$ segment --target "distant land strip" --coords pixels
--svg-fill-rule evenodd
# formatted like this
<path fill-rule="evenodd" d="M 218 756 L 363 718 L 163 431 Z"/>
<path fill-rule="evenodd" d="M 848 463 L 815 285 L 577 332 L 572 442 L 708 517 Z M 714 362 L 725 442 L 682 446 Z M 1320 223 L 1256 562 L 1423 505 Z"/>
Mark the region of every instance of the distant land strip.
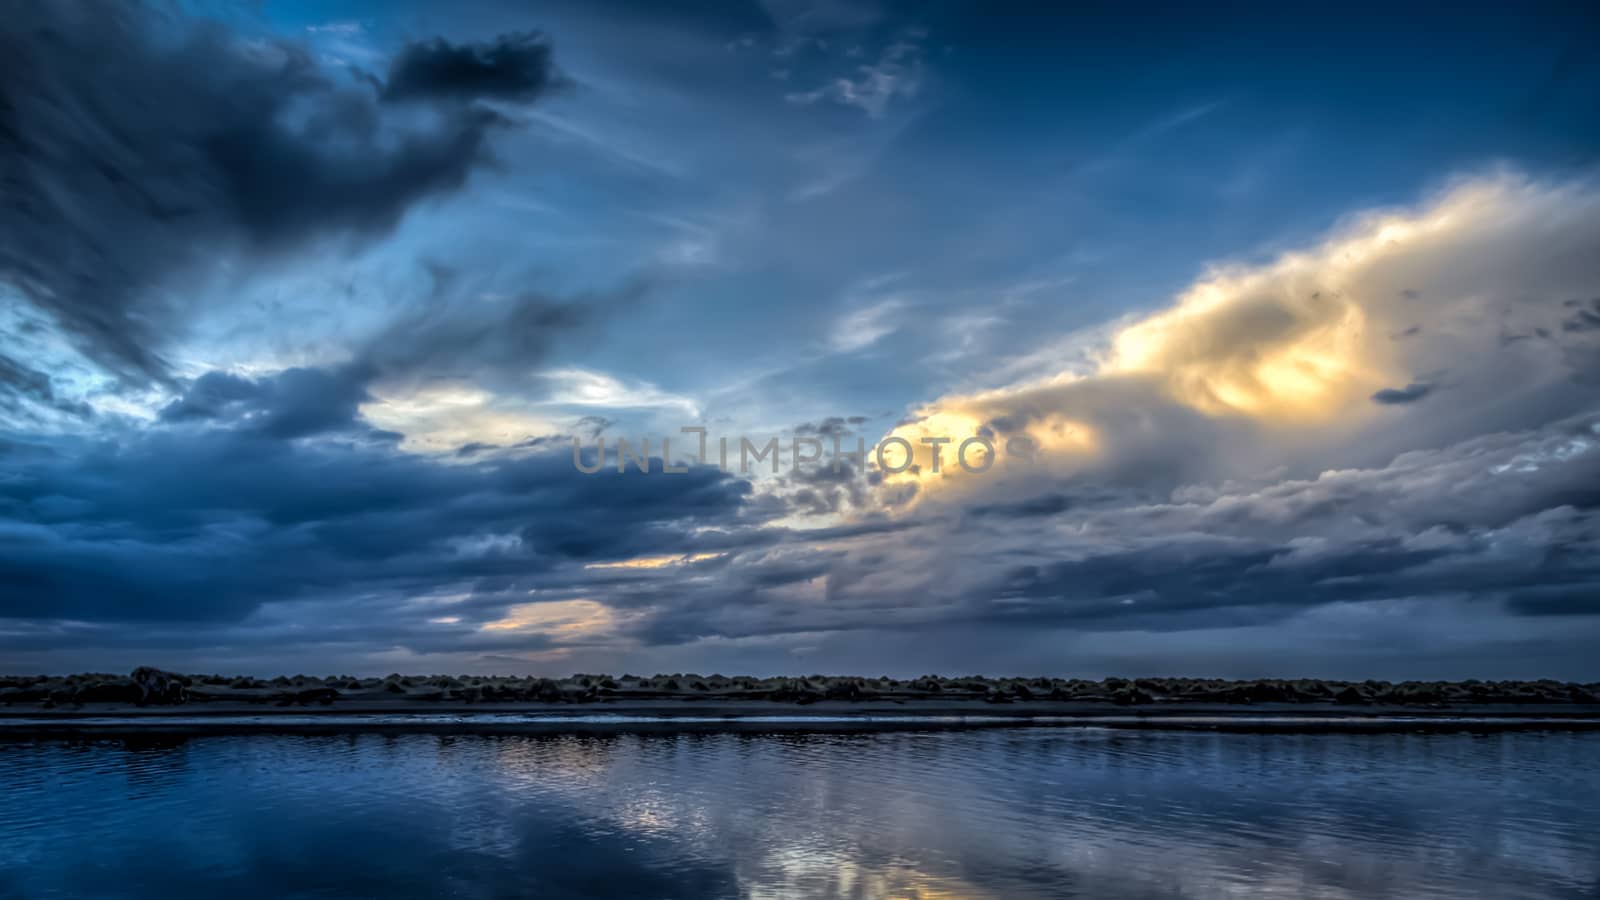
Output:
<path fill-rule="evenodd" d="M 127 675 L 99 674 L 0 676 L 0 715 L 133 711 L 193 714 L 205 711 L 250 711 L 340 709 L 394 712 L 485 707 L 543 709 L 575 708 L 668 710 L 689 703 L 702 710 L 725 708 L 759 716 L 762 710 L 823 705 L 830 709 L 866 708 L 912 712 L 955 710 L 981 713 L 1082 711 L 1100 708 L 1125 712 L 1209 708 L 1269 708 L 1311 715 L 1320 710 L 1352 714 L 1382 709 L 1402 712 L 1535 710 L 1600 715 L 1600 682 L 1524 681 L 1344 681 L 1317 679 L 1107 678 L 1097 681 L 1077 678 L 946 676 L 930 675 L 909 679 L 846 676 L 764 677 L 690 674 L 546 677 L 435 675 L 257 677 L 186 674 L 142 666 Z"/>

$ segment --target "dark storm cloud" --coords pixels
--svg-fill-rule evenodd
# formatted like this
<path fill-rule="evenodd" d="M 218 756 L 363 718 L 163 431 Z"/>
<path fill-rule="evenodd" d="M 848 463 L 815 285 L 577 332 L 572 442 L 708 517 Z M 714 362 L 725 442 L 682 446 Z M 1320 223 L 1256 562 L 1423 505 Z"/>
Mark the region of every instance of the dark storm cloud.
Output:
<path fill-rule="evenodd" d="M 1573 581 L 1566 583 L 1522 585 L 1508 595 L 1508 604 L 1515 613 L 1531 616 L 1560 616 L 1600 614 L 1600 587 L 1592 579 Z"/>
<path fill-rule="evenodd" d="M 22 412 L 27 402 L 81 417 L 91 416 L 92 410 L 84 404 L 61 398 L 56 392 L 51 378 L 46 374 L 0 354 L 0 410 Z"/>
<path fill-rule="evenodd" d="M 686 584 L 629 626 L 631 636 L 649 644 L 854 631 L 916 633 L 921 641 L 957 646 L 970 629 L 1004 628 L 1166 632 L 1272 624 L 1330 605 L 1394 601 L 1456 602 L 1467 599 L 1516 617 L 1600 616 L 1600 459 L 1600 423 L 1582 416 L 1530 432 L 1483 436 L 1443 450 L 1408 453 L 1379 468 L 1334 470 L 1309 480 L 1185 487 L 1159 502 L 1084 479 L 1029 484 L 1018 500 L 954 507 L 949 516 L 927 506 L 894 523 L 913 530 L 858 534 L 838 545 L 814 535 L 811 546 L 833 546 L 832 555 L 807 556 L 781 544 L 736 558 L 709 584 Z M 819 580 L 829 602 L 817 605 L 810 588 L 794 593 L 804 579 Z"/>
<path fill-rule="evenodd" d="M 825 438 L 841 437 L 854 434 L 854 429 L 865 423 L 868 418 L 861 416 L 852 416 L 848 417 L 830 416 L 818 422 L 808 422 L 795 426 L 793 430 L 796 435 L 805 436 L 813 436 Z"/>
<path fill-rule="evenodd" d="M 996 599 L 987 614 L 1098 623 L 1103 627 L 1193 628 L 1209 611 L 1254 619 L 1280 617 L 1327 603 L 1447 595 L 1499 599 L 1513 612 L 1600 615 L 1600 489 L 1600 443 L 1593 418 L 1579 418 L 1526 434 L 1485 436 L 1445 450 L 1405 454 L 1384 468 L 1330 472 L 1310 481 L 1287 481 L 1254 490 L 1186 491 L 1169 504 L 1107 506 L 1084 513 L 1077 527 L 1123 539 L 1062 549 L 1064 559 L 1016 566 L 984 593 Z"/>
<path fill-rule="evenodd" d="M 802 515 L 826 515 L 866 509 L 869 505 L 868 488 L 881 477 L 874 471 L 865 471 L 842 458 L 834 460 L 833 443 L 838 442 L 840 453 L 846 455 L 854 452 L 859 427 L 868 421 L 867 417 L 855 415 L 847 417 L 829 416 L 818 421 L 798 423 L 791 429 L 796 439 L 810 439 L 820 445 L 820 460 L 802 464 L 782 477 L 778 494 L 793 511 Z M 810 454 L 813 448 L 807 447 L 804 452 Z M 784 452 L 791 452 L 787 445 Z"/>
<path fill-rule="evenodd" d="M 383 99 L 391 101 L 443 98 L 461 100 L 484 98 L 524 101 L 535 99 L 556 83 L 550 46 L 543 36 L 535 33 L 504 34 L 493 41 L 475 44 L 453 45 L 441 39 L 411 44 L 395 57 L 389 69 L 383 91 Z"/>
<path fill-rule="evenodd" d="M 707 466 L 673 478 L 576 473 L 566 452 L 543 453 L 470 465 L 444 465 L 395 451 L 392 437 L 352 419 L 361 381 L 349 373 L 296 369 L 260 381 L 208 375 L 162 413 L 166 424 L 110 441 L 13 442 L 2 450 L 9 476 L 0 487 L 4 553 L 0 555 L 0 617 L 93 620 L 237 621 L 265 602 L 384 594 L 392 599 L 450 587 L 485 592 L 527 591 L 545 574 L 587 561 L 696 550 L 691 528 L 737 526 L 750 486 Z"/>
<path fill-rule="evenodd" d="M 557 297 L 533 290 L 497 300 L 474 297 L 472 303 L 462 303 L 463 291 L 458 285 L 436 293 L 426 302 L 400 313 L 357 351 L 362 366 L 369 368 L 375 377 L 396 378 L 419 375 L 445 375 L 462 376 L 510 369 L 518 379 L 524 377 L 529 367 L 545 356 L 557 337 L 573 338 L 585 328 L 631 307 L 651 289 L 653 281 L 640 275 L 611 290 L 585 292 L 571 297 Z"/>
<path fill-rule="evenodd" d="M 214 23 L 177 22 L 142 4 L 59 3 L 18 5 L 0 20 L 0 54 L 7 74 L 0 84 L 0 184 L 7 199 L 0 216 L 0 274 L 59 325 L 87 355 L 114 373 L 138 381 L 169 381 L 163 333 L 179 310 L 161 291 L 174 277 L 232 253 L 271 254 L 329 237 L 359 240 L 388 232 L 418 201 L 454 192 L 489 158 L 488 139 L 505 119 L 472 101 L 480 97 L 528 101 L 536 98 L 554 79 L 548 46 L 527 36 L 513 36 L 486 47 L 455 48 L 438 40 L 403 50 L 392 72 L 402 83 L 376 88 L 324 68 L 304 46 L 281 40 L 247 40 Z M 434 101 L 427 119 L 389 116 L 379 93 Z M 13 361 L 25 389 L 38 396 L 38 374 Z M 457 58 L 475 60 L 469 74 L 445 63 Z"/>
<path fill-rule="evenodd" d="M 1430 583 L 1415 572 L 1449 554 L 1445 549 L 1411 549 L 1400 537 L 1352 543 L 1313 561 L 1294 561 L 1295 547 L 1289 543 L 1212 541 L 1196 537 L 1126 552 L 1112 552 L 1079 560 L 1017 567 L 994 585 L 990 602 L 973 604 L 972 613 L 977 619 L 1069 623 L 1082 627 L 1170 630 L 1271 621 L 1327 603 L 1394 598 L 1458 589 L 1459 585 Z"/>
<path fill-rule="evenodd" d="M 863 472 L 847 461 L 834 461 L 825 455 L 821 461 L 802 465 L 795 471 L 782 477 L 784 490 L 780 492 L 785 501 L 797 512 L 809 515 L 820 515 L 865 509 L 869 504 L 869 482 Z M 847 446 L 843 452 L 853 452 Z M 832 452 L 825 447 L 824 454 Z"/>
<path fill-rule="evenodd" d="M 1564 305 L 1572 311 L 1571 315 L 1562 322 L 1562 328 L 1564 332 L 1573 333 L 1600 330 L 1600 298 L 1595 298 L 1586 302 L 1575 300 L 1567 301 Z"/>
<path fill-rule="evenodd" d="M 1402 405 L 1417 402 L 1430 394 L 1436 386 L 1426 382 L 1413 382 L 1402 388 L 1389 388 L 1380 390 L 1374 393 L 1371 398 L 1374 402 L 1383 405 Z"/>
<path fill-rule="evenodd" d="M 968 511 L 971 516 L 997 516 L 1005 518 L 1026 518 L 1055 516 L 1072 508 L 1077 501 L 1070 494 L 1053 492 L 1008 503 L 975 505 Z"/>
<path fill-rule="evenodd" d="M 355 366 L 334 370 L 292 368 L 266 379 L 252 380 L 217 371 L 209 372 L 192 382 L 184 394 L 163 408 L 158 417 L 165 422 L 220 421 L 249 428 L 269 437 L 285 439 L 362 427 L 355 421 L 359 405 L 371 399 L 364 386 L 371 373 Z"/>

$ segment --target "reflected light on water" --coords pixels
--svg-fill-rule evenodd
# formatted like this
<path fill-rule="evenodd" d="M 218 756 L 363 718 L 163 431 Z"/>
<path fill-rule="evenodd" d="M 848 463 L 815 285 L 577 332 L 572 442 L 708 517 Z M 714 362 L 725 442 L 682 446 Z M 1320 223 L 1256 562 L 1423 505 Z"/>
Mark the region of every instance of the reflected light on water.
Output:
<path fill-rule="evenodd" d="M 891 898 L 1402 897 L 1593 897 L 1600 878 L 1591 838 L 1600 828 L 1600 787 L 1590 773 L 1600 735 L 1584 733 L 1432 734 L 1248 734 L 1037 727 L 840 733 L 668 732 L 574 734 L 135 737 L 97 740 L 0 741 L 0 897 L 314 896 Z"/>

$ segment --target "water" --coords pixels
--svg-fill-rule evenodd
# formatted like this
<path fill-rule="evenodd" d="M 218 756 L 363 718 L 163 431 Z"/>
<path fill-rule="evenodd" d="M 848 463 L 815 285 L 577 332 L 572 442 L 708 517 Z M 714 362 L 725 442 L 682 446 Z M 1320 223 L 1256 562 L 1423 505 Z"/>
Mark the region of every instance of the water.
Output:
<path fill-rule="evenodd" d="M 242 735 L 0 741 L 0 897 L 438 897 L 827 898 L 1600 897 L 1600 734 L 1548 732 L 1490 734 L 1259 734 L 1038 727 L 838 733 L 699 733 Z"/>

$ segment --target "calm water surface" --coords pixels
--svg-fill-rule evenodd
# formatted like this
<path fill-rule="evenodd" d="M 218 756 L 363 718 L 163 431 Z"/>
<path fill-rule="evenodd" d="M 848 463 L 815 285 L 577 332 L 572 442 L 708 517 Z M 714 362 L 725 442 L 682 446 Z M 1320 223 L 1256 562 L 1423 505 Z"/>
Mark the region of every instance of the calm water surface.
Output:
<path fill-rule="evenodd" d="M 724 733 L 454 736 L 422 735 L 137 737 L 100 740 L 0 741 L 0 897 L 407 897 L 846 898 L 1600 897 L 1600 733 L 1282 735 L 1125 731 L 1081 727 L 784 734 Z"/>

